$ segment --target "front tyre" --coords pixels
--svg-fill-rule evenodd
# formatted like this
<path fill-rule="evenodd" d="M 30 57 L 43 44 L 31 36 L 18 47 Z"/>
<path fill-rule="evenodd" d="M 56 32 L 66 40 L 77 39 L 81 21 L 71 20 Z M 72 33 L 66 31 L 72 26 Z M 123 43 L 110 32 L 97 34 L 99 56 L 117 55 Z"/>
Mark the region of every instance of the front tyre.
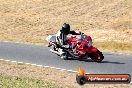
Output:
<path fill-rule="evenodd" d="M 102 55 L 102 51 L 101 53 L 99 50 L 93 53 L 89 54 L 89 56 L 93 61 L 97 62 L 101 62 L 104 58 L 103 53 Z"/>

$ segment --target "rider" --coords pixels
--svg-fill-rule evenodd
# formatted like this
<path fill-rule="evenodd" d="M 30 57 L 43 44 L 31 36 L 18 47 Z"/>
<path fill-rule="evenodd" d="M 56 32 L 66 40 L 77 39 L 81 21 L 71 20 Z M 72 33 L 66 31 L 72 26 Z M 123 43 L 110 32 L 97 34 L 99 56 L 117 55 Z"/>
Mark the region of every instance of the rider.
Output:
<path fill-rule="evenodd" d="M 62 27 L 58 32 L 56 35 L 57 36 L 57 40 L 62 47 L 66 47 L 64 46 L 69 45 L 65 42 L 69 39 L 67 35 L 69 34 L 76 35 L 81 35 L 81 32 L 76 31 L 72 30 L 69 29 L 71 29 L 69 24 L 65 23 L 64 23 Z"/>

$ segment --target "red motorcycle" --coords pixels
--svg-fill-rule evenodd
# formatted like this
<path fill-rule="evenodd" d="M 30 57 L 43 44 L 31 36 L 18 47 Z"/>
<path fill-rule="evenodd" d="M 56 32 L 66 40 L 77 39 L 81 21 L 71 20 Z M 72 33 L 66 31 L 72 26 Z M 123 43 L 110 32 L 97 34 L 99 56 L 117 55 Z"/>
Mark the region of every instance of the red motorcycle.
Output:
<path fill-rule="evenodd" d="M 51 36 L 51 35 L 47 37 L 48 43 L 49 41 L 49 46 L 53 46 L 53 49 L 50 49 L 51 52 L 55 53 L 60 56 L 62 56 L 60 57 L 66 60 L 67 59 L 72 59 L 70 58 L 74 59 L 78 59 L 80 60 L 90 58 L 94 61 L 97 62 L 101 62 L 104 58 L 103 54 L 96 48 L 92 45 L 92 40 L 90 36 L 86 35 L 83 33 L 82 33 L 79 39 L 77 36 L 70 36 L 70 38 L 71 39 L 67 40 L 68 46 L 70 46 L 70 48 L 68 47 L 63 47 L 59 45 L 56 41 L 56 36 Z"/>

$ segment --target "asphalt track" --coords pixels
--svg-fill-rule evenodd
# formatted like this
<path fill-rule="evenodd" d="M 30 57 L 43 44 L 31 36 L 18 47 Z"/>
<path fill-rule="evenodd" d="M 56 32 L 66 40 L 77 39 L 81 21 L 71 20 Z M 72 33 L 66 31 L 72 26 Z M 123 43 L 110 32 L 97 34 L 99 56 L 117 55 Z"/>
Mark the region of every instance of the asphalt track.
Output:
<path fill-rule="evenodd" d="M 106 73 L 111 74 L 109 73 L 115 74 L 120 73 L 124 74 L 128 74 L 132 75 L 132 55 L 126 55 L 112 54 L 103 52 L 105 58 L 104 59 L 102 63 L 98 63 L 94 62 L 89 59 L 89 60 L 82 61 L 76 60 L 64 60 L 60 59 L 60 57 L 55 54 L 51 53 L 47 47 L 46 46 L 30 45 L 16 43 L 4 42 L 0 42 L 0 58 L 3 59 L 8 60 L 21 62 L 28 63 L 36 64 L 40 65 L 53 67 L 65 69 L 70 70 L 76 71 L 79 66 L 81 66 L 85 69 L 87 73 L 92 73 L 97 74 L 95 73 L 108 74 Z"/>

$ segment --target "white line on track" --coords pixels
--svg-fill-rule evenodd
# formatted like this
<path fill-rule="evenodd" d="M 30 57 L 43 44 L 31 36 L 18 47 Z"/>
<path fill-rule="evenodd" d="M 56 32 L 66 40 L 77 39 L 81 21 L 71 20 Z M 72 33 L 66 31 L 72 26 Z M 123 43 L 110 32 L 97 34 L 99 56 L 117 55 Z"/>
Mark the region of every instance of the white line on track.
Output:
<path fill-rule="evenodd" d="M 43 67 L 43 65 L 37 65 L 35 66 L 42 67 Z"/>
<path fill-rule="evenodd" d="M 24 64 L 30 65 L 30 63 L 26 63 Z"/>
<path fill-rule="evenodd" d="M 0 60 L 4 60 L 5 59 L 0 59 Z"/>
<path fill-rule="evenodd" d="M 37 66 L 36 64 L 32 64 L 30 65 Z"/>
<path fill-rule="evenodd" d="M 54 69 L 65 71 L 72 72 L 73 73 L 77 73 L 77 71 L 70 70 L 59 68 L 48 66 L 46 66 L 34 64 L 21 62 L 8 60 L 0 59 L 2 61 L 11 62 L 21 64 L 25 64 L 34 66 L 41 67 L 49 68 Z M 129 83 L 132 84 L 132 81 Z M 88 74 L 90 73 L 85 73 Z"/>
<path fill-rule="evenodd" d="M 2 61 L 11 62 L 21 64 L 25 64 L 34 66 L 43 67 L 54 69 L 65 71 L 76 73 L 78 72 L 76 71 L 70 70 L 59 68 L 54 67 L 50 66 L 36 65 L 38 64 L 27 63 L 16 61 L 7 60 L 3 59 L 0 59 Z"/>
<path fill-rule="evenodd" d="M 17 63 L 17 61 L 16 61 L 12 61 L 10 62 Z"/>
<path fill-rule="evenodd" d="M 8 62 L 11 60 L 4 60 Z"/>
<path fill-rule="evenodd" d="M 49 66 L 42 66 L 45 67 L 51 67 Z"/>
<path fill-rule="evenodd" d="M 24 64 L 24 62 L 18 62 L 16 63 L 23 64 Z"/>

